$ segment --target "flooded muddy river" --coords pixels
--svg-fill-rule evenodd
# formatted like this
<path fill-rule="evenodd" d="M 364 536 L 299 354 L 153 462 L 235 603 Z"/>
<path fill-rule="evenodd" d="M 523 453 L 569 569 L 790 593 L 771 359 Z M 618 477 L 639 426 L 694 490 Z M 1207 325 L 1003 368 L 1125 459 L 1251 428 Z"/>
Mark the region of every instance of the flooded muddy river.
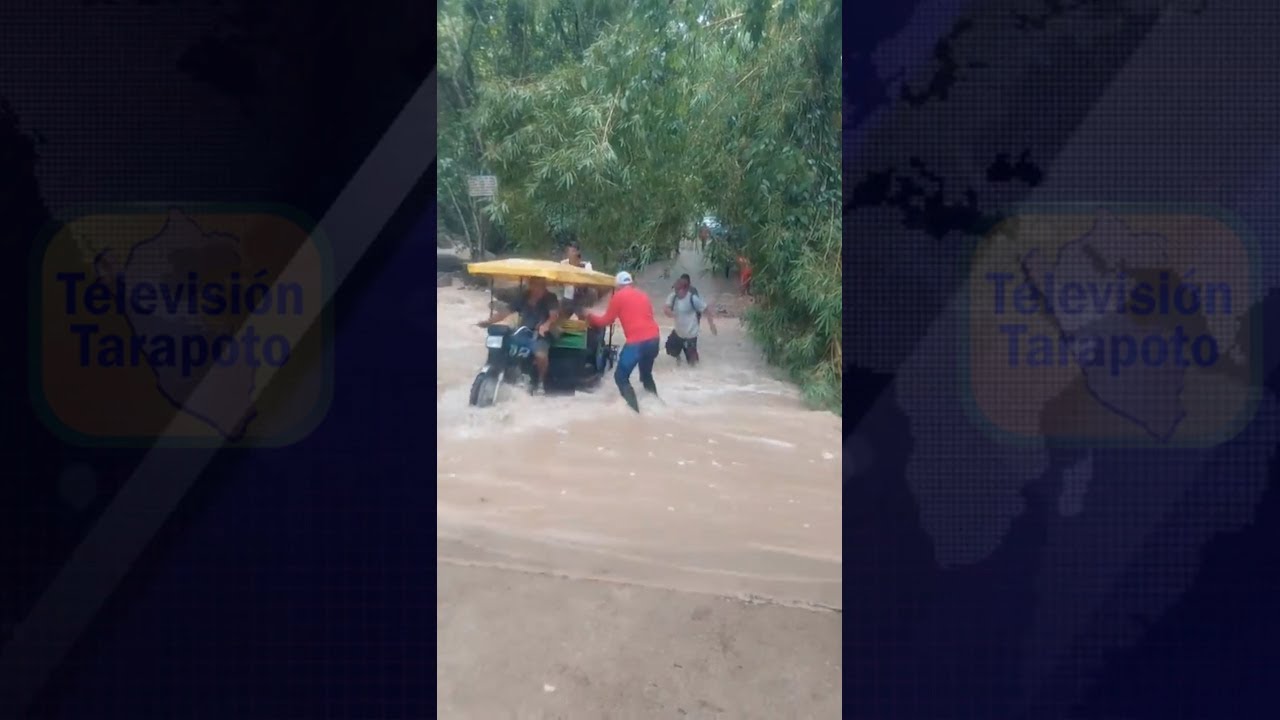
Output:
<path fill-rule="evenodd" d="M 488 292 L 453 286 L 437 290 L 438 550 L 440 561 L 522 569 L 819 607 L 841 607 L 841 418 L 803 407 L 797 390 L 766 365 L 737 318 L 717 316 L 718 335 L 711 335 L 704 321 L 699 340 L 702 365 L 691 370 L 663 353 L 654 370 L 662 402 L 641 394 L 642 414 L 630 412 L 608 376 L 596 391 L 567 397 L 531 397 L 520 391 L 504 391 L 496 408 L 469 407 L 469 387 L 485 356 L 484 333 L 474 324 L 487 316 Z M 695 252 L 687 251 L 671 264 L 644 272 L 636 281 L 661 306 L 674 278 L 687 271 L 711 307 L 741 305 L 733 281 L 703 274 Z M 664 338 L 674 322 L 657 311 Z"/>

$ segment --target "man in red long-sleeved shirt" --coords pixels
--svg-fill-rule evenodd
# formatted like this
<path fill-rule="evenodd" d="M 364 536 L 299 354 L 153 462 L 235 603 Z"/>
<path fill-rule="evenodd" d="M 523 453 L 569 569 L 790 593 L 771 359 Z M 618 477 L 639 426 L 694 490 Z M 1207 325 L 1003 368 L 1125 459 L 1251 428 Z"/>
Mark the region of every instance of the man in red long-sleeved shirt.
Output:
<path fill-rule="evenodd" d="M 658 395 L 652 371 L 660 350 L 660 333 L 651 299 L 635 286 L 632 276 L 624 270 L 616 275 L 618 288 L 614 293 L 605 312 L 601 315 L 587 314 L 587 322 L 594 327 L 605 327 L 617 320 L 621 323 L 626 342 L 619 355 L 615 372 L 615 381 L 623 398 L 635 412 L 639 412 L 639 406 L 635 391 L 630 383 L 630 377 L 638 364 L 642 384 L 646 391 Z"/>

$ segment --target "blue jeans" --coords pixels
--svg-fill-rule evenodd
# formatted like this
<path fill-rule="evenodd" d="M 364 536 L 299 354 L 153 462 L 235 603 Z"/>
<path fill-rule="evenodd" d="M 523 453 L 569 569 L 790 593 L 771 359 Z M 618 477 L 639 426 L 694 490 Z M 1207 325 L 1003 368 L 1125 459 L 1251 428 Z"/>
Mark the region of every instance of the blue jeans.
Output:
<path fill-rule="evenodd" d="M 615 381 L 620 391 L 625 397 L 626 391 L 631 388 L 630 376 L 638 364 L 641 382 L 645 389 L 653 393 L 657 392 L 652 371 L 660 352 L 660 342 L 658 338 L 653 339 L 636 343 L 627 343 L 620 351 L 615 371 Z"/>
<path fill-rule="evenodd" d="M 550 342 L 547 337 L 537 337 L 534 332 L 525 331 L 527 332 L 521 332 L 511 337 L 510 342 L 513 346 L 527 349 L 535 356 L 540 355 L 545 356 L 549 354 Z"/>

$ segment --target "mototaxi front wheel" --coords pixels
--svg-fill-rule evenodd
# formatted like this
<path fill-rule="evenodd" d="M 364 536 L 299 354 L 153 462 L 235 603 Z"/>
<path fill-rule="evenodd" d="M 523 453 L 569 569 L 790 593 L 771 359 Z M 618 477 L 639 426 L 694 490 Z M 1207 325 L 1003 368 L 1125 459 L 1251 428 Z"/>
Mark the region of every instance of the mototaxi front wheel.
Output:
<path fill-rule="evenodd" d="M 473 382 L 470 392 L 470 405 L 477 407 L 490 407 L 497 403 L 497 395 L 501 379 L 493 374 L 481 372 L 477 375 Z"/>

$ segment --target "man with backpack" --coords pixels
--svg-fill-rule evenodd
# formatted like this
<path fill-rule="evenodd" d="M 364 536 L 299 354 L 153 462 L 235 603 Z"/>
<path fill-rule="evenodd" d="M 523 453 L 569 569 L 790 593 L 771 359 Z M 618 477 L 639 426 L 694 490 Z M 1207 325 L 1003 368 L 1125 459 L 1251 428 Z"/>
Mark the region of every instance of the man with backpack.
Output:
<path fill-rule="evenodd" d="M 666 352 L 678 360 L 682 353 L 690 367 L 698 365 L 697 339 L 703 314 L 707 312 L 708 306 L 691 283 L 689 274 L 682 274 L 673 287 L 673 292 L 668 295 L 664 311 L 666 316 L 675 319 L 675 327 L 665 342 Z M 714 336 L 718 333 L 712 315 L 707 314 L 708 326 Z"/>

